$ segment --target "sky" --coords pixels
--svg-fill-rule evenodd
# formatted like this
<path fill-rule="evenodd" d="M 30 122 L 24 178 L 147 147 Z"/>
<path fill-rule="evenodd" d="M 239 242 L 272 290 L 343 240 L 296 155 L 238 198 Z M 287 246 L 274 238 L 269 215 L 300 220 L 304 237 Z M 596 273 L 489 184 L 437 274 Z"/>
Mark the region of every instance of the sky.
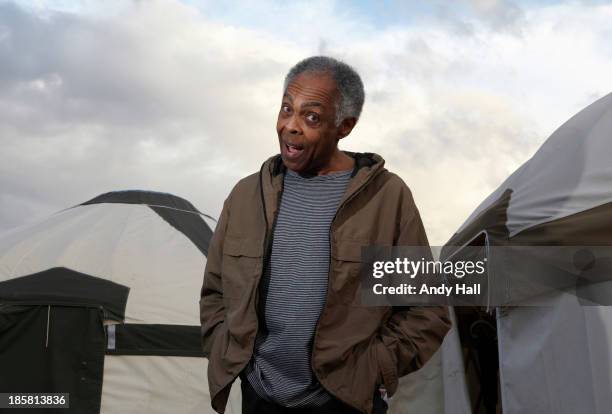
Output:
<path fill-rule="evenodd" d="M 108 191 L 134 189 L 169 192 L 188 199 L 203 212 L 217 217 L 227 194 L 240 178 L 259 170 L 262 162 L 279 151 L 275 127 L 285 74 L 299 59 L 323 53 L 346 61 L 360 73 L 365 85 L 366 99 L 361 118 L 352 133 L 340 142 L 341 149 L 381 154 L 387 168 L 401 176 L 412 191 L 432 245 L 443 245 L 481 201 L 537 150 L 544 140 L 574 113 L 612 91 L 612 1 L 529 1 L 475 0 L 406 2 L 400 1 L 180 1 L 174 0 L 0 1 L 0 232 L 35 221 Z"/>

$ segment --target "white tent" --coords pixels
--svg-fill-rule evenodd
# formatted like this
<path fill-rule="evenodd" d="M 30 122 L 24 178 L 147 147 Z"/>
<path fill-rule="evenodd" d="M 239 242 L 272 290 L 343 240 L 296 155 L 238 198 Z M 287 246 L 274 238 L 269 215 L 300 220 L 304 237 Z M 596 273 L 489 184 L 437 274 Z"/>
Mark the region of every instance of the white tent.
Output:
<path fill-rule="evenodd" d="M 457 246 L 469 246 L 477 241 L 488 246 L 612 246 L 612 93 L 590 105 L 561 126 L 526 163 L 515 172 L 474 211 L 447 244 L 456 255 Z M 574 293 L 550 291 L 539 307 L 497 308 L 496 321 L 502 411 L 506 414 L 525 413 L 608 413 L 612 406 L 612 308 L 603 306 L 583 306 L 580 298 Z M 457 381 L 453 372 L 447 371 L 443 374 L 446 387 L 465 395 L 466 384 Z M 610 300 L 611 281 L 597 284 L 597 290 Z M 459 412 L 452 409 L 454 401 L 446 399 L 446 413 Z M 513 277 L 509 269 L 504 277 Z"/>
<path fill-rule="evenodd" d="M 0 392 L 70 392 L 70 413 L 211 413 L 206 375 L 207 362 L 200 345 L 199 297 L 208 245 L 215 223 L 185 200 L 169 194 L 140 191 L 124 191 L 103 194 L 85 203 L 59 212 L 37 223 L 13 230 L 0 237 Z M 240 413 L 240 400 L 236 390 L 230 399 L 227 413 Z"/>

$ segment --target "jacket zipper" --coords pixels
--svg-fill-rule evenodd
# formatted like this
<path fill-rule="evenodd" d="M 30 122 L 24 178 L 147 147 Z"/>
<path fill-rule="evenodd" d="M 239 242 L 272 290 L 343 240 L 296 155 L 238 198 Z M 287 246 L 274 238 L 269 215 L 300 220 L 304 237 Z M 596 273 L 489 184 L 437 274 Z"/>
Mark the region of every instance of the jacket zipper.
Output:
<path fill-rule="evenodd" d="M 261 191 L 262 200 L 264 216 L 266 225 L 266 234 L 264 240 L 264 258 L 262 262 L 262 270 L 259 279 L 257 283 L 257 288 L 255 301 L 256 311 L 258 310 L 259 304 L 259 286 L 261 282 L 263 276 L 266 270 L 268 262 L 269 263 L 272 244 L 272 234 L 276 225 L 278 215 L 278 211 L 284 189 L 284 184 L 281 188 L 277 195 L 277 210 L 273 221 L 272 226 L 268 232 L 268 224 L 267 215 L 264 198 L 263 197 L 263 188 Z"/>
<path fill-rule="evenodd" d="M 315 376 L 321 385 L 322 385 L 321 381 L 317 374 L 316 370 L 314 368 L 314 353 L 315 349 L 314 345 L 318 332 L 321 315 L 325 309 L 329 292 L 330 277 L 332 269 L 331 265 L 332 231 L 333 224 L 338 214 L 345 205 L 359 194 L 379 173 L 375 173 L 370 177 L 345 200 L 337 209 L 330 224 L 329 235 L 329 246 L 330 254 L 329 259 L 328 282 L 327 290 L 322 310 L 317 320 L 313 341 L 313 348 L 311 352 L 311 368 Z M 345 403 L 356 409 L 359 409 L 348 402 L 341 400 Z"/>
<path fill-rule="evenodd" d="M 259 303 L 260 284 L 266 269 L 269 258 L 269 254 L 271 250 L 271 242 L 272 238 L 270 237 L 275 227 L 278 215 L 278 210 L 284 188 L 283 184 L 277 196 L 277 212 L 274 217 L 272 227 L 268 231 L 269 224 L 267 216 L 266 206 L 263 189 L 263 171 L 264 163 L 260 171 L 260 193 L 265 224 L 265 234 L 263 246 L 263 254 L 262 267 L 259 279 L 258 278 L 255 294 L 255 313 L 257 317 L 257 325 L 252 347 L 251 356 L 253 355 L 255 346 L 255 340 L 258 333 L 260 324 Z"/>

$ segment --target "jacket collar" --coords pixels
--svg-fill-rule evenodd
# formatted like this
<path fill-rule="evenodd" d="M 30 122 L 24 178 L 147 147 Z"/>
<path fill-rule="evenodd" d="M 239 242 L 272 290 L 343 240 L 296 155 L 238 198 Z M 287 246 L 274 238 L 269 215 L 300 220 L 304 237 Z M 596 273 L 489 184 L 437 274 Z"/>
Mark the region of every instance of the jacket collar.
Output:
<path fill-rule="evenodd" d="M 279 154 L 271 157 L 263 163 L 260 172 L 260 182 L 262 199 L 268 230 L 270 230 L 276 214 L 283 186 L 283 181 L 286 169 Z M 384 166 L 385 161 L 381 156 L 373 153 L 358 153 L 345 151 L 346 154 L 352 156 L 355 160 L 355 164 L 348 187 L 339 203 L 341 205 L 350 198 L 369 182 L 377 175 L 385 171 Z"/>
<path fill-rule="evenodd" d="M 375 166 L 372 170 L 372 172 L 381 168 L 382 168 L 385 162 L 383 158 L 378 154 L 366 152 L 366 153 L 343 151 L 347 155 L 352 156 L 355 160 L 355 165 L 351 177 L 352 178 L 356 176 L 360 169 L 367 167 L 371 168 Z M 269 171 L 273 178 L 281 173 L 284 175 L 286 171 L 286 167 L 283 163 L 280 154 L 270 157 L 264 164 L 262 171 Z"/>

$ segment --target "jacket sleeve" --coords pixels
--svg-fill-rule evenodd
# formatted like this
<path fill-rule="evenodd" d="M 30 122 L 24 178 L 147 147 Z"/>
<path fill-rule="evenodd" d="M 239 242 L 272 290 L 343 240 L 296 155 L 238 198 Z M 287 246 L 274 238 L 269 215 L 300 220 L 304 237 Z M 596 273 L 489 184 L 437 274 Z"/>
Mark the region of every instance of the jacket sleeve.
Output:
<path fill-rule="evenodd" d="M 221 272 L 222 266 L 223 246 L 229 215 L 230 196 L 225 200 L 222 211 L 209 245 L 206 265 L 204 271 L 203 284 L 199 303 L 200 307 L 201 340 L 204 353 L 208 356 L 215 338 L 215 333 L 224 321 L 224 310 L 223 299 L 222 276 Z"/>
<path fill-rule="evenodd" d="M 393 306 L 391 315 L 379 332 L 379 354 L 382 360 L 381 369 L 381 379 L 390 395 L 394 394 L 397 388 L 399 378 L 422 367 L 431 357 L 440 346 L 444 337 L 450 328 L 450 321 L 447 308 L 442 306 Z M 425 231 L 420 216 L 408 187 L 404 183 L 398 222 L 398 236 L 394 244 L 400 246 L 429 246 Z"/>

